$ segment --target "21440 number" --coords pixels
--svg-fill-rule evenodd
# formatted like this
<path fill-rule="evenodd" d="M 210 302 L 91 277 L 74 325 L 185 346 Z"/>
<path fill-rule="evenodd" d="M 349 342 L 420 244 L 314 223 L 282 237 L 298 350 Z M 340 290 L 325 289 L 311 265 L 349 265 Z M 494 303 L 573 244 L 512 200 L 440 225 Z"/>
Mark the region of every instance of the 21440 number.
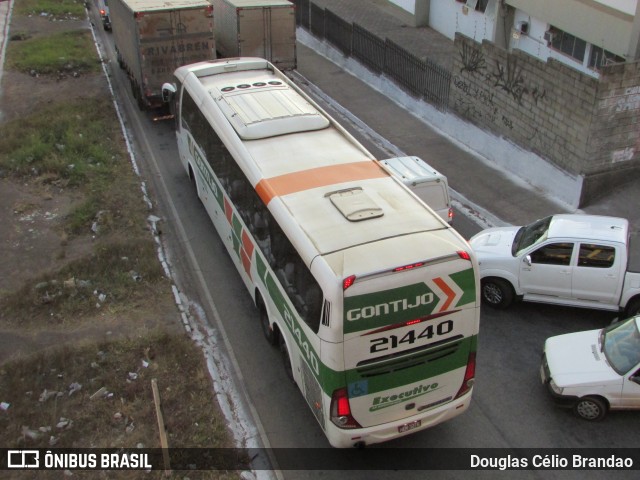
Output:
<path fill-rule="evenodd" d="M 435 325 L 433 324 L 428 325 L 421 331 L 418 329 L 413 329 L 407 332 L 401 337 L 394 335 L 372 339 L 370 342 L 370 353 L 377 353 L 396 348 L 405 344 L 412 344 L 417 341 L 423 339 L 430 339 L 436 336 L 446 335 L 453 330 L 453 320 L 445 320 Z"/>

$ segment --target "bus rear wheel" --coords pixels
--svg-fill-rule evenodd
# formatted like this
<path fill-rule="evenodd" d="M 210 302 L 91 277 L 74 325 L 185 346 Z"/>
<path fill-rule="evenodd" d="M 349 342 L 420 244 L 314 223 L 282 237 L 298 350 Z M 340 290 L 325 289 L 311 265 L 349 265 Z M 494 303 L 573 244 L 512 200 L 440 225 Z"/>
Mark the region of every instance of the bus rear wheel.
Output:
<path fill-rule="evenodd" d="M 280 349 L 283 361 L 283 365 L 287 376 L 291 381 L 295 383 L 292 366 L 291 360 L 283 335 L 280 335 L 279 339 Z"/>
<path fill-rule="evenodd" d="M 271 327 L 268 315 L 265 308 L 262 304 L 260 307 L 260 321 L 262 330 L 265 338 L 269 344 L 273 346 L 277 345 L 277 335 L 273 328 Z"/>

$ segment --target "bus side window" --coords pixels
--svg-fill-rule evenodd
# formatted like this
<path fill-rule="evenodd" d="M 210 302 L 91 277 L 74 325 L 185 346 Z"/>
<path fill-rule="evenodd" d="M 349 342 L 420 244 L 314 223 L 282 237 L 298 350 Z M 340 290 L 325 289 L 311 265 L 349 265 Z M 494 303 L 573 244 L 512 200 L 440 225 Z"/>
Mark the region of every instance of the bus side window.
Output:
<path fill-rule="evenodd" d="M 316 284 L 309 286 L 304 296 L 306 307 L 306 316 L 305 321 L 313 331 L 317 333 L 319 329 L 321 317 L 322 297 L 322 293 L 320 287 Z"/>

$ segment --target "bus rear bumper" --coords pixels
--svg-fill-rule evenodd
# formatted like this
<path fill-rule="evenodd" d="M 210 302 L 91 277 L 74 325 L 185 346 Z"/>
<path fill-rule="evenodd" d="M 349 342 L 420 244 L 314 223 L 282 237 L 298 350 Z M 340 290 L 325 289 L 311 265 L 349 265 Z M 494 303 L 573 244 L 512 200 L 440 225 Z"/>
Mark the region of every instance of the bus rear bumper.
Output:
<path fill-rule="evenodd" d="M 328 421 L 327 436 L 331 445 L 337 448 L 356 448 L 392 440 L 430 428 L 464 413 L 470 405 L 472 396 L 472 390 L 460 398 L 441 406 L 397 421 L 371 427 L 356 429 L 341 429 Z"/>

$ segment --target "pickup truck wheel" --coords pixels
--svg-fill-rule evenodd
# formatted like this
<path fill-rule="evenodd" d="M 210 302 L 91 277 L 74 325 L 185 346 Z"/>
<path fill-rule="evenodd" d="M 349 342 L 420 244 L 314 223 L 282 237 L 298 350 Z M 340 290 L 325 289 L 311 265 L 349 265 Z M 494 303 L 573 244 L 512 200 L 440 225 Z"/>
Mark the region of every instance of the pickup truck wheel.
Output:
<path fill-rule="evenodd" d="M 586 420 L 593 421 L 601 420 L 607 412 L 607 407 L 604 401 L 598 397 L 588 396 L 578 400 L 574 407 L 575 413 L 580 417 Z"/>
<path fill-rule="evenodd" d="M 497 278 L 487 278 L 481 281 L 481 294 L 483 302 L 492 307 L 497 308 L 505 308 L 513 302 L 514 294 L 512 287 L 507 281 Z"/>
<path fill-rule="evenodd" d="M 628 317 L 632 317 L 637 315 L 640 314 L 640 298 L 634 298 L 628 303 L 626 308 L 625 311 L 625 316 Z"/>

